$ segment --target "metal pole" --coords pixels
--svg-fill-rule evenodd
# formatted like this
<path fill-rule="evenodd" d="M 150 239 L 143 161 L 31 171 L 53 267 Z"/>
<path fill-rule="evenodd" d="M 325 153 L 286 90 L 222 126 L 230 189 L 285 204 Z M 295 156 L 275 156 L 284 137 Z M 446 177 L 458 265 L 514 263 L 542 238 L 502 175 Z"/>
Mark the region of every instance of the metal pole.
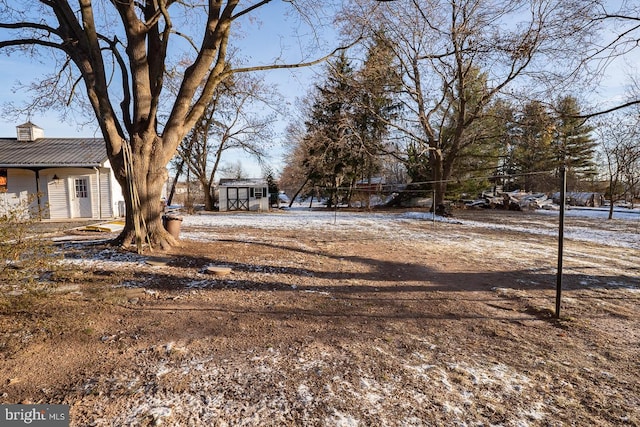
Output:
<path fill-rule="evenodd" d="M 436 194 L 435 190 L 436 189 L 432 190 L 432 222 L 434 227 L 435 225 L 435 219 L 436 215 L 435 210 L 435 194 Z"/>
<path fill-rule="evenodd" d="M 560 196 L 560 209 L 559 222 L 558 245 L 558 258 L 556 292 L 556 307 L 555 311 L 556 319 L 560 317 L 561 296 L 562 288 L 563 262 L 563 251 L 564 229 L 565 206 L 566 198 L 566 169 L 563 164 L 560 168 L 561 181 Z"/>

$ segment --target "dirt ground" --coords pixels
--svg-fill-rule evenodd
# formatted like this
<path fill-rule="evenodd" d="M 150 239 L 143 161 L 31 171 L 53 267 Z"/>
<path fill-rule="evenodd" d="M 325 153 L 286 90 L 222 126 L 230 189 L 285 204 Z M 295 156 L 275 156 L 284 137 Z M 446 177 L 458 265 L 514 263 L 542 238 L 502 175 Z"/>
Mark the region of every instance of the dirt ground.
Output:
<path fill-rule="evenodd" d="M 212 228 L 210 240 L 182 238 L 180 247 L 146 258 L 85 241 L 64 244 L 65 259 L 74 261 L 53 277 L 58 282 L 56 291 L 28 299 L 15 297 L 0 313 L 0 403 L 69 403 L 72 426 L 153 425 L 190 426 L 231 425 L 300 426 L 418 426 L 422 425 L 597 426 L 640 425 L 640 250 L 597 243 L 567 241 L 561 319 L 555 319 L 556 238 L 527 232 L 529 226 L 554 228 L 557 219 L 520 213 L 460 211 L 455 216 L 476 221 L 475 225 L 405 220 L 401 232 L 375 227 L 328 227 L 310 230 L 271 228 L 264 225 Z M 574 218 L 572 224 L 595 229 L 618 229 L 640 236 L 637 225 Z M 211 265 L 232 267 L 229 276 L 213 276 L 206 271 Z M 484 227 L 481 223 L 520 224 L 521 231 Z M 182 232 L 207 233 L 202 228 L 184 226 Z"/>

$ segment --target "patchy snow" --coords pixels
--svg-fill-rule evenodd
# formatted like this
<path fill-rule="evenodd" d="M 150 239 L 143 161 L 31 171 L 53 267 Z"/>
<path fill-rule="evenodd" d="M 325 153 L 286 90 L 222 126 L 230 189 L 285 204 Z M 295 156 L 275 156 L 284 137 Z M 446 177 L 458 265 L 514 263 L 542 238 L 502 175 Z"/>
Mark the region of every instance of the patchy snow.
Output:
<path fill-rule="evenodd" d="M 304 229 L 308 231 L 333 229 L 337 232 L 345 231 L 354 232 L 361 230 L 374 231 L 382 237 L 391 233 L 396 238 L 400 236 L 408 240 L 433 239 L 435 230 L 427 229 L 420 233 L 413 229 L 408 231 L 403 227 L 408 222 L 422 221 L 433 222 L 435 227 L 442 223 L 471 227 L 524 232 L 535 235 L 556 236 L 558 232 L 557 226 L 548 220 L 548 216 L 559 215 L 556 211 L 539 210 L 535 212 L 540 214 L 540 221 L 533 225 L 491 223 L 442 217 L 422 212 L 382 213 L 317 211 L 302 209 L 291 209 L 282 212 L 270 213 L 209 214 L 189 215 L 184 217 L 183 226 L 191 229 L 180 234 L 184 238 L 195 240 L 209 241 L 217 239 L 216 229 L 221 229 L 253 227 L 257 229 L 294 230 Z M 637 225 L 634 232 L 595 229 L 591 227 L 572 225 L 567 221 L 563 235 L 568 239 L 636 249 L 640 249 L 640 210 L 627 210 L 623 212 L 616 212 L 615 218 Z M 569 209 L 566 216 L 606 219 L 608 212 L 601 209 Z M 255 238 L 250 235 L 238 235 L 236 239 L 250 241 Z"/>
<path fill-rule="evenodd" d="M 226 425 L 223 419 L 235 419 L 234 425 L 258 425 L 268 419 L 268 425 L 289 425 L 291 421 L 287 417 L 292 411 L 309 425 L 362 426 L 375 419 L 382 425 L 423 425 L 433 411 L 446 414 L 446 419 L 459 421 L 457 425 L 467 425 L 467 409 L 482 405 L 487 412 L 504 401 L 514 402 L 506 425 L 537 425 L 548 416 L 549 406 L 535 390 L 536 381 L 512 367 L 478 358 L 474 361 L 438 360 L 432 356 L 440 349 L 422 337 L 415 337 L 418 349 L 402 358 L 395 356 L 383 343 L 373 347 L 375 363 L 382 360 L 391 373 L 376 377 L 340 362 L 350 358 L 348 350 L 338 347 L 327 350 L 315 359 L 288 357 L 271 348 L 245 355 L 250 365 L 239 368 L 212 356 L 191 355 L 185 346 L 171 342 L 159 346 L 156 350 L 139 354 L 142 373 L 125 373 L 110 380 L 111 389 L 128 394 L 120 418 L 108 421 L 114 425 Z M 466 251 L 486 263 L 486 253 L 509 253 L 517 267 L 519 257 L 554 258 L 548 246 L 539 246 L 534 236 L 557 236 L 557 212 L 539 211 L 539 219 L 530 217 L 523 223 L 493 223 L 463 219 L 435 217 L 423 212 L 379 213 L 316 211 L 303 209 L 265 213 L 206 213 L 183 216 L 181 239 L 209 242 L 228 238 L 230 228 L 243 231 L 233 236 L 236 241 L 263 242 L 259 230 L 303 230 L 307 233 L 330 230 L 356 237 L 360 231 L 401 242 L 447 242 L 446 250 Z M 591 227 L 568 221 L 564 238 L 575 241 L 640 250 L 640 212 L 631 211 L 627 216 L 617 212 L 615 217 L 626 223 L 624 230 Z M 110 270 L 135 267 L 139 272 L 153 272 L 156 267 L 147 264 L 145 256 L 108 249 L 80 251 L 76 254 L 63 262 Z M 477 229 L 515 231 L 532 240 L 525 249 L 517 239 L 484 241 L 478 238 Z M 619 271 L 637 266 L 637 260 L 631 253 L 628 259 L 617 259 L 611 277 L 620 277 L 605 284 L 609 287 L 622 288 L 630 286 Z M 591 254 L 567 249 L 567 267 L 588 269 L 598 261 L 589 259 Z M 217 280 L 193 270 L 183 283 L 192 292 L 215 284 Z M 570 209 L 566 215 L 575 217 L 606 218 L 604 210 Z M 161 383 L 172 374 L 184 377 L 183 390 L 164 388 Z M 494 287 L 497 296 L 515 295 L 523 291 L 506 287 Z M 109 395 L 96 396 L 96 406 L 110 404 Z M 259 270 L 256 266 L 245 265 L 247 271 L 277 274 L 276 270 Z M 281 241 L 306 249 L 305 244 L 283 236 Z M 252 384 L 266 384 L 267 393 L 254 391 Z M 301 288 L 299 292 L 331 295 L 327 292 Z M 306 378 L 298 384 L 284 384 L 290 378 Z M 91 396 L 93 386 L 88 382 L 83 389 Z M 350 413 L 346 408 L 359 408 L 359 413 Z M 435 385 L 438 395 L 427 394 Z M 403 414 L 402 419 L 393 418 L 396 413 Z M 574 304 L 574 300 L 567 298 L 565 304 Z M 160 352 L 162 361 L 154 358 Z M 141 283 L 124 284 L 137 287 Z"/>
<path fill-rule="evenodd" d="M 603 219 L 608 218 L 609 208 L 605 207 L 592 208 L 586 207 L 567 207 L 565 214 L 566 217 L 581 217 Z M 628 209 L 630 208 L 614 208 L 613 219 L 640 221 L 640 208 Z M 540 210 L 535 213 L 559 216 L 559 211 L 545 210 Z"/>
<path fill-rule="evenodd" d="M 341 365 L 350 357 L 348 350 L 336 348 L 318 355 L 315 364 L 324 366 L 311 374 L 308 361 L 303 358 L 296 360 L 271 349 L 246 354 L 247 359 L 254 363 L 240 367 L 214 356 L 196 356 L 185 353 L 181 357 L 156 359 L 158 352 L 169 355 L 177 345 L 171 342 L 138 354 L 139 371 L 122 372 L 107 380 L 111 393 L 124 394 L 131 397 L 120 401 L 119 416 L 99 425 L 190 425 L 194 426 L 227 425 L 223 420 L 234 420 L 231 425 L 245 426 L 260 425 L 289 425 L 291 412 L 306 425 L 357 426 L 369 425 L 374 418 L 377 425 L 423 425 L 431 410 L 439 409 L 445 419 L 458 420 L 460 424 L 469 421 L 468 409 L 481 405 L 488 408 L 508 399 L 515 404 L 511 408 L 510 425 L 529 425 L 530 421 L 546 419 L 545 402 L 531 397 L 537 385 L 526 376 L 503 364 L 484 362 L 479 358 L 474 362 L 439 362 L 435 365 L 426 365 L 421 362 L 431 356 L 427 353 L 416 353 L 406 358 L 391 356 L 384 364 L 394 373 L 374 378 L 358 364 Z M 88 380 L 82 389 L 87 396 L 95 396 L 94 406 L 113 404 L 108 394 L 95 395 L 95 384 Z M 183 379 L 179 390 L 164 386 L 171 376 Z M 308 378 L 290 390 L 285 384 L 287 378 Z M 434 384 L 440 384 L 437 394 L 433 394 Z M 346 408 L 357 408 L 358 413 L 349 413 Z M 340 375 L 325 375 L 324 369 Z M 258 389 L 252 386 L 261 383 L 262 387 Z"/>
<path fill-rule="evenodd" d="M 515 266 L 526 261 L 522 258 L 548 258 L 550 253 L 549 246 L 530 244 L 523 247 L 518 240 L 482 239 L 477 235 L 484 230 L 501 230 L 522 233 L 523 239 L 527 236 L 558 236 L 557 219 L 549 219 L 550 214 L 558 216 L 558 212 L 539 210 L 522 223 L 511 221 L 501 223 L 477 221 L 467 219 L 435 217 L 430 213 L 420 212 L 379 213 L 291 209 L 265 213 L 204 213 L 184 216 L 180 239 L 211 242 L 228 238 L 228 231 L 238 228 L 244 231 L 234 235 L 234 240 L 248 242 L 262 241 L 258 230 L 303 230 L 311 234 L 316 230 L 333 231 L 337 235 L 352 238 L 361 232 L 373 233 L 379 238 L 408 243 L 419 242 L 445 243 L 451 249 L 470 251 L 472 242 L 474 254 L 483 258 L 488 253 L 510 253 Z M 621 248 L 640 249 L 640 210 L 627 210 L 627 216 L 621 215 L 615 226 L 595 227 L 567 219 L 564 234 L 567 241 L 585 242 Z M 101 247 L 86 246 L 86 242 L 80 242 L 77 251 L 73 251 L 74 243 L 66 243 L 66 258 L 63 263 L 96 269 L 113 270 L 134 268 L 142 272 L 152 272 L 159 267 L 147 264 L 147 256 Z M 189 272 L 185 288 L 197 289 L 210 287 L 220 281 L 200 271 Z M 606 212 L 601 209 L 572 209 L 567 212 L 577 219 L 579 215 L 585 218 L 606 218 Z M 592 254 L 565 249 L 565 258 L 569 261 L 575 258 L 583 268 L 588 268 Z M 636 268 L 637 262 L 630 252 L 629 257 L 615 258 L 618 264 L 626 264 L 628 268 Z M 283 236 L 281 240 L 289 246 L 296 246 L 302 250 L 313 250 L 303 243 Z M 288 260 L 276 260 L 270 271 L 260 271 L 266 274 L 278 274 L 276 264 L 285 265 Z M 612 282 L 608 285 L 612 287 L 627 287 L 626 282 Z M 144 283 L 132 282 L 124 286 L 144 286 Z M 271 237 L 269 242 L 277 244 L 280 239 Z M 252 271 L 259 267 L 247 265 L 245 269 Z M 306 289 L 302 292 L 326 293 Z M 602 264 L 600 260 L 594 258 L 593 263 Z M 255 229 L 258 234 L 252 232 L 247 229 Z M 603 225 L 610 224 L 604 219 Z"/>

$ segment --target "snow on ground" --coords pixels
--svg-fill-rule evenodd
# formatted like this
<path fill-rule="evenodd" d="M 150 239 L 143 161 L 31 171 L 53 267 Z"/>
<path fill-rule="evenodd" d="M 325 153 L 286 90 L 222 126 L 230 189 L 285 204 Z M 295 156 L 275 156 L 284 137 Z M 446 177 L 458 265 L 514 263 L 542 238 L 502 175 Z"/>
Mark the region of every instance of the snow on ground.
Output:
<path fill-rule="evenodd" d="M 408 221 L 427 221 L 455 223 L 464 226 L 523 232 L 537 235 L 554 236 L 558 234 L 557 226 L 547 217 L 560 214 L 556 211 L 539 210 L 540 220 L 534 228 L 531 224 L 493 223 L 445 218 L 422 212 L 383 213 L 315 211 L 303 209 L 293 209 L 282 212 L 266 213 L 210 214 L 189 215 L 184 217 L 183 226 L 194 228 L 194 231 L 188 231 L 182 234 L 184 238 L 196 240 L 215 240 L 215 231 L 212 235 L 212 229 L 221 228 L 248 227 L 284 230 L 288 229 L 322 230 L 332 228 L 338 231 L 347 230 L 353 232 L 360 230 L 375 231 L 381 234 L 391 233 L 402 236 L 408 239 L 433 238 L 433 231 L 425 231 L 423 235 L 417 235 L 415 230 L 407 231 L 402 226 Z M 640 249 L 640 210 L 627 210 L 615 213 L 615 218 L 637 224 L 634 232 L 599 230 L 592 227 L 565 225 L 564 237 L 570 239 L 613 246 Z M 607 210 L 595 209 L 571 209 L 566 212 L 566 216 L 592 218 L 605 220 L 608 214 Z"/>
<path fill-rule="evenodd" d="M 97 425 L 138 425 L 146 422 L 171 425 L 226 425 L 222 420 L 236 418 L 234 425 L 252 425 L 268 419 L 270 425 L 284 425 L 291 421 L 285 415 L 293 413 L 310 425 L 360 426 L 376 418 L 381 425 L 423 425 L 428 413 L 439 410 L 447 420 L 458 420 L 457 425 L 470 425 L 465 414 L 469 408 L 492 408 L 507 398 L 512 404 L 507 425 L 538 425 L 548 414 L 549 406 L 536 391 L 536 381 L 506 365 L 477 358 L 475 362 L 450 360 L 444 364 L 436 358 L 440 349 L 434 344 L 422 343 L 410 357 L 400 359 L 384 348 L 379 348 L 380 355 L 370 356 L 377 364 L 382 358 L 396 373 L 377 381 L 373 374 L 351 364 L 353 358 L 348 348 L 327 349 L 317 359 L 307 360 L 299 353 L 297 361 L 273 349 L 244 355 L 251 365 L 236 366 L 206 356 L 186 354 L 175 359 L 153 360 L 146 354 L 139 355 L 147 370 L 144 375 L 130 371 L 110 380 L 114 389 L 125 390 L 129 397 L 118 419 L 98 420 Z M 181 239 L 211 241 L 229 237 L 228 229 L 241 228 L 244 234 L 235 234 L 233 239 L 251 241 L 260 239 L 259 233 L 253 233 L 246 228 L 277 230 L 304 230 L 309 233 L 326 229 L 353 235 L 361 231 L 408 242 L 419 240 L 455 242 L 461 250 L 471 242 L 478 253 L 488 250 L 507 252 L 522 250 L 518 239 L 484 242 L 474 239 L 474 230 L 485 228 L 548 236 L 557 235 L 557 219 L 548 217 L 559 213 L 541 211 L 539 220 L 530 218 L 524 223 L 491 223 L 461 219 L 446 219 L 419 212 L 387 213 L 338 212 L 293 209 L 266 213 L 205 213 L 183 216 Z M 640 250 L 640 224 L 640 214 L 633 213 L 623 220 L 631 223 L 624 232 L 569 224 L 564 232 L 567 239 Z M 145 256 L 103 249 L 90 260 L 81 255 L 66 262 L 113 268 L 127 266 L 142 269 L 154 269 L 145 264 Z M 186 385 L 183 390 L 159 387 L 165 378 L 177 373 L 185 378 Z M 602 210 L 569 210 L 567 215 L 602 216 Z M 531 243 L 526 251 L 539 251 L 547 257 L 549 250 Z M 110 396 L 95 397 L 97 406 L 111 404 Z M 290 386 L 286 379 L 303 377 L 306 381 Z M 423 394 L 438 385 L 439 396 Z M 254 391 L 254 384 L 268 385 L 260 392 Z M 349 413 L 348 407 L 360 408 L 359 414 Z M 334 371 L 342 375 L 329 376 L 325 373 Z M 174 346 L 170 343 L 165 346 L 169 353 Z"/>
<path fill-rule="evenodd" d="M 127 394 L 139 396 L 155 390 L 143 400 L 130 399 L 126 408 L 118 418 L 110 420 L 114 425 L 138 425 L 141 420 L 153 420 L 154 425 L 164 424 L 201 426 L 208 425 L 227 425 L 223 420 L 235 420 L 228 425 L 246 426 L 261 425 L 291 425 L 291 413 L 306 425 L 347 426 L 364 426 L 376 419 L 376 425 L 420 426 L 425 424 L 426 414 L 433 410 L 442 412 L 442 418 L 460 420 L 460 426 L 469 418 L 468 409 L 473 408 L 480 402 L 489 406 L 507 397 L 518 403 L 511 408 L 513 425 L 529 425 L 530 421 L 545 418 L 544 402 L 525 397 L 535 389 L 535 384 L 527 377 L 500 363 L 449 363 L 438 366 L 421 363 L 421 359 L 431 355 L 416 354 L 405 360 L 394 357 L 386 362 L 399 370 L 387 378 L 375 379 L 373 373 L 349 367 L 345 360 L 349 354 L 327 353 L 315 360 L 315 367 L 309 370 L 304 364 L 292 362 L 277 350 L 270 349 L 267 353 L 255 359 L 252 365 L 239 367 L 221 364 L 215 357 L 188 357 L 180 362 L 159 362 L 149 378 L 132 377 L 126 374 L 110 381 L 127 386 Z M 178 391 L 150 386 L 174 371 L 192 380 L 187 390 Z M 287 378 L 309 378 L 293 388 L 286 385 Z M 325 376 L 324 370 L 331 371 L 337 368 L 344 369 L 343 375 Z M 441 391 L 437 400 L 428 392 L 435 384 Z M 255 392 L 252 385 L 268 382 L 270 386 Z M 359 414 L 350 413 L 350 408 L 358 408 Z M 109 405 L 105 395 L 104 404 Z"/>
<path fill-rule="evenodd" d="M 565 216 L 570 217 L 580 217 L 596 219 L 604 219 L 608 218 L 609 211 L 608 207 L 591 208 L 585 207 L 568 207 L 565 211 Z M 627 220 L 632 221 L 640 221 L 640 208 L 631 209 L 625 208 L 614 208 L 613 219 Z M 555 216 L 559 215 L 559 211 L 547 210 L 537 210 L 536 213 L 553 215 Z"/>
<path fill-rule="evenodd" d="M 434 217 L 432 213 L 416 212 L 383 213 L 310 210 L 305 208 L 299 208 L 282 211 L 253 213 L 246 212 L 219 214 L 221 213 L 203 213 L 183 216 L 181 238 L 198 241 L 215 241 L 221 237 L 215 232 L 236 228 L 246 228 L 278 230 L 305 230 L 311 233 L 315 230 L 333 230 L 346 233 L 375 232 L 379 237 L 391 236 L 395 239 L 409 241 L 424 240 L 437 241 L 441 238 L 450 241 L 458 239 L 465 240 L 470 230 L 479 228 L 520 232 L 533 235 L 558 236 L 557 219 L 549 220 L 550 216 L 559 216 L 557 211 L 538 210 L 534 212 L 540 215 L 540 220 L 523 223 L 511 223 L 485 222 L 454 218 Z M 632 249 L 640 249 L 640 209 L 632 210 L 626 209 L 615 213 L 614 217 L 631 225 L 626 227 L 627 231 L 599 229 L 587 226 L 571 225 L 570 219 L 566 223 L 564 234 L 566 239 Z M 80 255 L 77 259 L 66 259 L 66 263 L 98 266 L 107 269 L 136 265 L 140 268 L 150 267 L 145 265 L 146 257 L 131 253 L 124 253 L 114 249 L 105 249 L 88 259 Z M 569 209 L 566 217 L 581 217 L 605 221 L 609 212 L 604 209 Z M 454 229 L 448 229 L 446 235 L 438 235 L 438 226 L 444 223 L 455 224 L 461 226 Z M 434 223 L 434 228 L 426 227 L 420 230 L 406 228 L 407 223 Z M 235 235 L 236 240 L 252 241 L 257 238 L 249 233 Z M 520 244 L 516 241 L 503 241 L 500 250 L 507 250 Z M 490 243 L 496 249 L 497 241 Z"/>

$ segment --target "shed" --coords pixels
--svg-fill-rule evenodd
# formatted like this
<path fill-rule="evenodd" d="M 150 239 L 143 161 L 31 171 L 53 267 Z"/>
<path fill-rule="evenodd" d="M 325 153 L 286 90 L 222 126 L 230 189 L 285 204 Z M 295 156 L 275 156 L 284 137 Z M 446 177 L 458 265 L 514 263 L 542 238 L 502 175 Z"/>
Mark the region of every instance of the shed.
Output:
<path fill-rule="evenodd" d="M 21 203 L 27 203 L 44 219 L 68 219 L 75 218 L 104 219 L 124 216 L 124 199 L 120 186 L 116 180 L 108 159 L 104 140 L 100 138 L 46 138 L 42 129 L 30 122 L 16 127 L 17 138 L 0 138 L 0 215 Z"/>
<path fill-rule="evenodd" d="M 268 183 L 263 179 L 243 179 L 239 180 L 231 179 L 221 179 L 219 186 L 219 211 L 265 211 L 269 210 L 269 202 Z"/>

